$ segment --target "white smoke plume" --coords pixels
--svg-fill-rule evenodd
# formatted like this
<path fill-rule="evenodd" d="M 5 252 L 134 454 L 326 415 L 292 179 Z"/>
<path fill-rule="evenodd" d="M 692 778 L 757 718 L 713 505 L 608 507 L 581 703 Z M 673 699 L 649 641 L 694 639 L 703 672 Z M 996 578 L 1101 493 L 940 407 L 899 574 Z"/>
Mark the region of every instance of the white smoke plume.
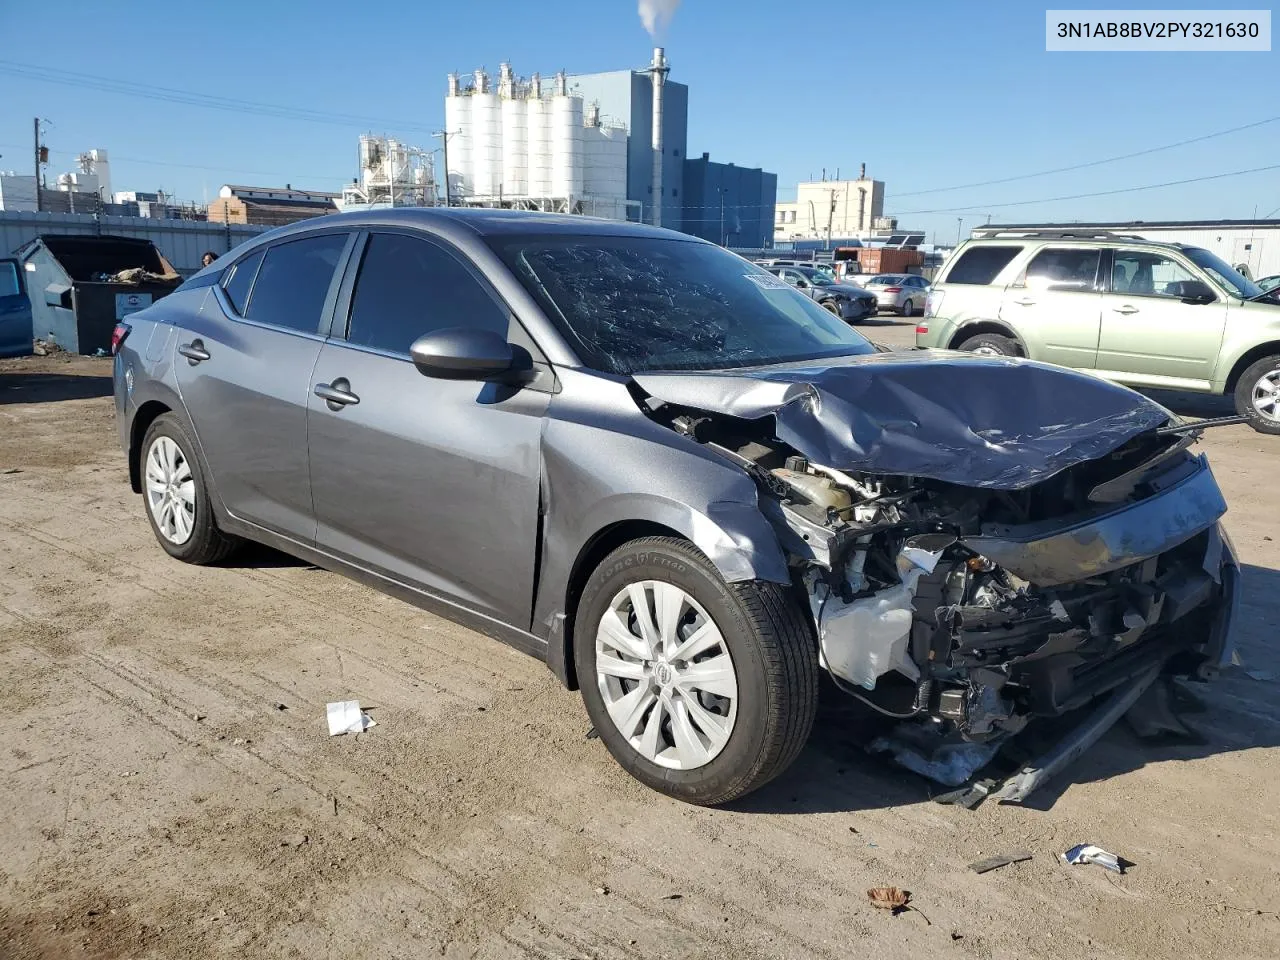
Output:
<path fill-rule="evenodd" d="M 658 39 L 670 23 L 680 4 L 680 0 L 638 0 L 638 12 L 644 26 L 652 38 Z"/>

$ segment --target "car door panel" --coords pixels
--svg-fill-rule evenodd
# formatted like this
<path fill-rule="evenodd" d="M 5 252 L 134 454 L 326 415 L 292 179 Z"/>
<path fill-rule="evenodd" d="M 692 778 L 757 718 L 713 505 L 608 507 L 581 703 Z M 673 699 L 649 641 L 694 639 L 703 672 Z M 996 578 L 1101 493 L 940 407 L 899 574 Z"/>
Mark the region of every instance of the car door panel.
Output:
<path fill-rule="evenodd" d="M 537 527 L 541 429 L 549 394 L 482 383 L 427 378 L 409 361 L 332 341 L 323 347 L 312 380 L 317 386 L 344 379 L 359 402 L 335 407 L 312 391 L 307 403 L 318 547 L 407 583 L 417 585 L 511 624 L 527 628 L 532 596 Z"/>
<path fill-rule="evenodd" d="M 214 286 L 194 319 L 188 320 L 176 331 L 174 365 L 179 390 L 224 507 L 235 517 L 308 544 L 314 542 L 315 522 L 311 503 L 307 449 L 307 408 L 314 368 L 324 341 L 319 333 L 279 327 L 240 317 L 221 286 Z M 328 290 L 333 278 L 312 277 L 311 282 Z M 336 247 L 350 243 L 345 232 L 328 246 Z M 322 310 L 314 312 L 314 328 L 318 332 Z M 329 262 L 328 256 L 316 266 L 322 270 Z"/>
<path fill-rule="evenodd" d="M 311 477 L 319 547 L 358 565 L 523 629 L 529 628 L 538 540 L 541 436 L 549 394 L 545 388 L 424 377 L 407 355 L 412 340 L 433 330 L 469 326 L 488 328 L 519 341 L 522 333 L 506 307 L 459 253 L 427 235 L 387 230 L 370 233 L 343 288 L 345 324 L 335 323 L 334 336 L 321 350 L 308 400 Z M 348 396 L 339 403 L 316 394 L 340 387 Z"/>
<path fill-rule="evenodd" d="M 1176 296 L 1161 295 L 1160 288 L 1169 283 L 1200 279 L 1183 263 L 1161 252 L 1116 250 L 1108 290 L 1103 296 L 1102 323 L 1099 342 L 1098 369 L 1134 382 L 1160 385 L 1200 387 L 1210 382 L 1225 330 L 1227 307 L 1221 297 L 1213 303 L 1186 303 Z"/>
<path fill-rule="evenodd" d="M 1095 367 L 1101 316 L 1101 295 L 1096 288 L 1100 254 L 1096 249 L 1047 247 L 1036 253 L 1021 276 L 1004 291 L 999 316 L 1030 345 L 1032 358 L 1079 369 L 1090 369 Z"/>
<path fill-rule="evenodd" d="M 33 311 L 26 291 L 23 266 L 15 258 L 0 259 L 0 357 L 30 355 L 33 345 Z"/>

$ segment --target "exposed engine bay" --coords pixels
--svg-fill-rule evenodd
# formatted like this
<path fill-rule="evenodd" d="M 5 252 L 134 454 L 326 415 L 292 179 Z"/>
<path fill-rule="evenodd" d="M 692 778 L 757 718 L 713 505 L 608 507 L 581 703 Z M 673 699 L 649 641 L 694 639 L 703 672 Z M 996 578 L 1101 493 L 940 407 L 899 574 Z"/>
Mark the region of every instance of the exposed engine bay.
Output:
<path fill-rule="evenodd" d="M 648 397 L 650 416 L 738 464 L 756 480 L 763 509 L 788 556 L 795 583 L 812 611 L 821 665 L 840 688 L 890 717 L 924 723 L 943 742 L 995 743 L 1021 730 L 1033 718 L 1070 712 L 1160 666 L 1166 671 L 1206 678 L 1229 652 L 1226 634 L 1238 571 L 1217 522 L 1227 508 L 1205 459 L 1188 452 L 1195 436 L 1167 430 L 1169 419 L 1141 409 L 1101 440 L 1092 432 L 1087 454 L 1110 442 L 1110 449 L 1095 457 L 1058 445 L 1053 452 L 1067 466 L 1016 476 L 1017 445 L 1005 443 L 978 470 L 986 485 L 970 485 L 936 468 L 936 442 L 920 460 L 935 476 L 874 472 L 851 455 L 835 465 L 810 459 L 813 448 L 831 452 L 834 443 L 793 445 L 780 437 L 785 416 L 794 421 L 826 399 L 818 388 L 795 392 L 793 382 L 777 410 L 748 418 Z M 699 399 L 670 386 L 680 375 L 662 375 L 641 386 L 679 400 Z M 717 407 L 732 409 L 722 376 L 716 378 Z M 890 441 L 905 449 L 896 430 Z"/>

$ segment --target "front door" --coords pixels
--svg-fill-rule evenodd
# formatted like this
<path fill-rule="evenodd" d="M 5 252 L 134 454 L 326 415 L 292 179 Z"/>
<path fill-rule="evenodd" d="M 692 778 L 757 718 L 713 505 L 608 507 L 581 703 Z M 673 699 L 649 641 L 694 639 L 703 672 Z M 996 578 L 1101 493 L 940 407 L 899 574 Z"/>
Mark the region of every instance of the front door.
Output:
<path fill-rule="evenodd" d="M 315 525 L 311 502 L 307 455 L 307 409 L 312 372 L 324 341 L 320 330 L 336 294 L 336 270 L 353 235 L 336 231 L 273 245 L 238 262 L 207 297 L 198 316 L 177 332 L 173 361 L 180 391 L 221 500 L 233 516 L 310 545 L 314 541 Z"/>
<path fill-rule="evenodd" d="M 529 627 L 537 546 L 541 431 L 549 394 L 531 387 L 515 389 L 490 383 L 424 377 L 409 359 L 409 345 L 420 336 L 439 329 L 478 325 L 512 337 L 516 322 L 488 286 L 457 253 L 422 235 L 389 232 L 370 234 L 352 290 L 347 335 L 326 342 L 314 371 L 308 412 L 311 475 L 320 549 L 525 630 Z M 316 387 L 340 391 L 350 399 L 339 402 L 316 395 Z"/>
<path fill-rule="evenodd" d="M 0 259 L 0 357 L 31 355 L 33 346 L 33 315 L 31 305 L 26 293 L 22 266 L 16 259 Z"/>
<path fill-rule="evenodd" d="M 1211 380 L 1224 332 L 1228 305 L 1220 292 L 1212 303 L 1184 303 L 1188 283 L 1202 288 L 1207 285 L 1190 268 L 1171 255 L 1155 251 L 1116 249 L 1107 290 L 1103 296 L 1102 322 L 1097 367 L 1128 382 L 1150 386 L 1203 387 Z"/>
<path fill-rule="evenodd" d="M 1024 339 L 1033 358 L 1074 368 L 1089 369 L 1094 367 L 1097 353 L 1101 311 L 1101 296 L 1098 285 L 1101 253 L 1098 249 L 1065 246 L 1044 248 L 1033 257 L 1022 276 L 1007 288 L 999 316 Z"/>

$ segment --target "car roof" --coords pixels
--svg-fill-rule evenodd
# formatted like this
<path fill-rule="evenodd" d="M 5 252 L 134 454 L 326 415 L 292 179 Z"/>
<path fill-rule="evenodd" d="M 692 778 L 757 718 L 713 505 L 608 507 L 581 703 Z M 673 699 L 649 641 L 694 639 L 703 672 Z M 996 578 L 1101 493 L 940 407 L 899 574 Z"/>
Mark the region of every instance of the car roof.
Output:
<path fill-rule="evenodd" d="M 1146 239 L 1135 235 L 1105 234 L 1089 236 L 1030 231 L 1008 231 L 1000 234 L 972 237 L 965 240 L 962 246 L 975 245 L 988 245 L 1037 244 L 1054 246 L 1067 245 L 1078 245 L 1095 247 L 1108 246 L 1144 246 L 1174 250 L 1185 250 L 1196 245 Z"/>

